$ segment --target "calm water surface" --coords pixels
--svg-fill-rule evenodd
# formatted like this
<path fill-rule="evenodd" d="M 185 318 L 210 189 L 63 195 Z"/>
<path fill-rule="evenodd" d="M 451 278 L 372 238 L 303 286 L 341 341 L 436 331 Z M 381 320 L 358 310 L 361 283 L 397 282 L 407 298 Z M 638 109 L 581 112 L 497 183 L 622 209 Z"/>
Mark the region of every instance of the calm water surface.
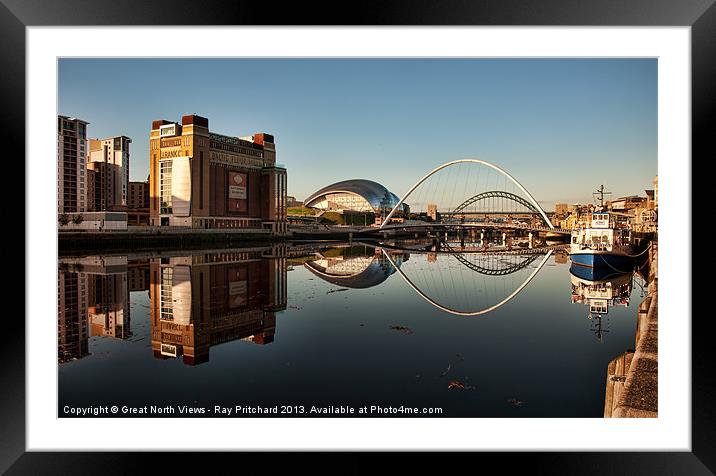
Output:
<path fill-rule="evenodd" d="M 439 252 L 423 252 L 415 242 L 409 250 L 351 244 L 310 244 L 213 251 L 188 251 L 61 258 L 59 273 L 59 416 L 73 417 L 62 409 L 104 405 L 205 407 L 210 417 L 214 406 L 303 406 L 306 417 L 311 407 L 362 406 L 439 408 L 445 417 L 602 417 L 608 361 L 634 346 L 637 307 L 643 296 L 639 279 L 629 274 L 611 276 L 597 285 L 571 274 L 568 257 L 562 252 L 519 254 L 480 253 L 454 246 Z M 616 297 L 608 301 L 606 315 L 590 315 L 589 297 L 606 290 Z"/>

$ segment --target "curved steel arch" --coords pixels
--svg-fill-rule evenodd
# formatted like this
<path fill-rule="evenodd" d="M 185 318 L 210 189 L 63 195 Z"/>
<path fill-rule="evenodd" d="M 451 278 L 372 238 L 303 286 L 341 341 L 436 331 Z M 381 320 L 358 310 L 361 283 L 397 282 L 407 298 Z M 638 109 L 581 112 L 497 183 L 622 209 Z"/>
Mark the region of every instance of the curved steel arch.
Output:
<path fill-rule="evenodd" d="M 502 306 L 511 300 L 521 291 L 526 287 L 546 263 L 553 251 L 549 249 L 544 258 L 537 267 L 516 290 L 500 302 L 488 308 L 478 311 L 472 312 L 460 311 L 449 308 L 437 302 L 428 296 L 413 283 L 405 274 L 393 261 L 386 251 L 383 248 L 382 251 L 396 270 L 397 273 L 401 275 L 408 285 L 426 301 L 435 307 L 451 314 L 461 316 L 476 316 L 488 313 Z"/>
<path fill-rule="evenodd" d="M 483 192 L 467 199 L 452 211 L 451 214 L 455 214 L 460 212 L 470 205 L 484 199 L 493 198 L 503 198 L 511 200 L 527 208 L 534 213 L 539 213 L 540 211 L 533 205 L 522 197 L 508 192 L 495 190 L 493 191 Z"/>
<path fill-rule="evenodd" d="M 417 187 L 435 173 L 447 167 L 460 163 L 475 163 L 487 166 L 501 173 L 511 180 L 530 200 L 533 205 L 534 205 L 550 228 L 554 227 L 544 211 L 539 205 L 532 195 L 513 177 L 508 173 L 499 167 L 488 162 L 477 159 L 458 159 L 441 165 L 435 168 L 422 177 L 416 184 L 412 186 L 391 211 L 382 222 L 379 228 L 381 230 L 397 210 Z"/>
<path fill-rule="evenodd" d="M 479 265 L 469 260 L 461 253 L 453 249 L 447 242 L 443 242 L 451 252 L 450 254 L 454 256 L 457 260 L 469 269 L 483 275 L 492 276 L 505 276 L 516 272 L 528 266 L 540 256 L 536 254 L 528 254 L 526 259 L 516 264 L 506 268 L 498 269 L 487 268 Z M 498 256 L 500 255 L 487 255 L 490 257 Z M 506 255 L 509 256 L 521 256 L 519 255 Z"/>

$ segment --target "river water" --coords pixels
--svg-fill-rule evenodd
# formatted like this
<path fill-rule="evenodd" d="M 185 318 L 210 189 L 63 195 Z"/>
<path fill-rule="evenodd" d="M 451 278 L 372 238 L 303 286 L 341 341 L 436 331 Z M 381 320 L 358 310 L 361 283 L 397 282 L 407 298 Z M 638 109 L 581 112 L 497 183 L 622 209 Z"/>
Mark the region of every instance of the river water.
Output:
<path fill-rule="evenodd" d="M 615 274 L 595 283 L 572 274 L 567 254 L 559 249 L 509 251 L 461 243 L 435 248 L 417 242 L 387 245 L 330 243 L 260 246 L 228 250 L 170 251 L 60 258 L 59 271 L 58 361 L 60 417 L 75 417 L 78 408 L 117 406 L 118 413 L 100 416 L 219 416 L 246 417 L 267 416 L 472 417 L 603 417 L 608 362 L 634 346 L 637 307 L 643 298 L 642 281 L 634 274 Z M 184 414 L 184 407 L 197 409 L 198 413 Z"/>

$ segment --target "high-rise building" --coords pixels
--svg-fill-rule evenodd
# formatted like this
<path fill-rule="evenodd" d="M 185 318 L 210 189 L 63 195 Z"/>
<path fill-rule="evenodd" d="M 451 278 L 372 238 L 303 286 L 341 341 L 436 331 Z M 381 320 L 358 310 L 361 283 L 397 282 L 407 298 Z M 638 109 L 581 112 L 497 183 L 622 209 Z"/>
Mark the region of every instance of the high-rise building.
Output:
<path fill-rule="evenodd" d="M 89 144 L 89 159 L 86 167 L 94 172 L 94 201 L 92 211 L 101 211 L 120 210 L 127 207 L 129 188 L 129 171 L 130 157 L 129 146 L 131 139 L 125 136 L 117 136 L 104 139 L 90 139 Z"/>
<path fill-rule="evenodd" d="M 173 226 L 197 228 L 263 228 L 278 232 L 287 231 L 286 204 L 287 177 L 286 169 L 276 164 L 276 152 L 273 135 L 258 133 L 248 137 L 233 137 L 210 132 L 208 119 L 197 115 L 182 116 L 181 124 L 164 120 L 153 121 L 150 136 L 150 223 L 155 226 Z"/>
<path fill-rule="evenodd" d="M 86 197 L 87 192 L 86 185 L 87 181 L 85 159 L 86 155 L 87 129 L 88 122 L 75 118 L 58 115 L 58 145 L 57 149 L 58 171 L 57 183 L 58 189 L 58 214 L 83 212 L 87 210 Z"/>

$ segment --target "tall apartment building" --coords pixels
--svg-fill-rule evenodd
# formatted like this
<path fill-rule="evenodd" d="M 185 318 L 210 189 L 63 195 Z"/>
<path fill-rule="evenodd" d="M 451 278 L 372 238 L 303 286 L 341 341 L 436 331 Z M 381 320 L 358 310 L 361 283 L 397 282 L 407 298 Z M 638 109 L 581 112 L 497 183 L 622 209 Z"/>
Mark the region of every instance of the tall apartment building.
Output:
<path fill-rule="evenodd" d="M 128 204 L 129 186 L 129 173 L 130 155 L 129 146 L 131 139 L 125 136 L 116 136 L 104 139 L 90 139 L 89 144 L 89 154 L 87 166 L 90 179 L 93 183 L 92 189 L 94 193 L 88 206 L 91 211 L 103 211 L 120 210 L 126 208 Z"/>
<path fill-rule="evenodd" d="M 197 115 L 182 116 L 181 124 L 164 120 L 153 121 L 150 136 L 150 221 L 153 226 L 175 226 L 197 228 L 263 228 L 278 232 L 287 231 L 286 205 L 287 169 L 276 165 L 276 152 L 273 135 L 258 133 L 248 137 L 234 137 L 210 132 L 208 119 Z"/>
<path fill-rule="evenodd" d="M 87 128 L 88 122 L 75 118 L 58 115 L 58 144 L 57 148 L 58 172 L 57 181 L 58 193 L 57 197 L 58 203 L 58 214 L 83 212 L 87 210 L 86 196 L 87 188 L 86 167 L 85 163 L 87 139 Z"/>

